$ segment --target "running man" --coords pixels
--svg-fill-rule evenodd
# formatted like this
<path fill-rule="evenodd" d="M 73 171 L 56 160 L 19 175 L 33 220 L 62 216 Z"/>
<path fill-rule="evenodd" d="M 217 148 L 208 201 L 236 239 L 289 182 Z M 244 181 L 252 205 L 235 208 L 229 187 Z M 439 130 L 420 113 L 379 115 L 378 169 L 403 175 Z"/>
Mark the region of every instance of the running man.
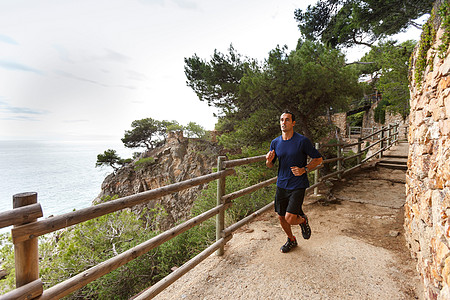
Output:
<path fill-rule="evenodd" d="M 279 159 L 277 186 L 274 208 L 277 213 L 281 226 L 288 237 L 287 241 L 280 249 L 281 252 L 286 253 L 297 246 L 297 241 L 292 232 L 291 225 L 300 225 L 302 233 L 304 239 L 309 239 L 311 235 L 311 229 L 309 225 L 307 216 L 303 212 L 302 207 L 306 189 L 309 185 L 307 174 L 308 171 L 313 169 L 322 163 L 323 159 L 320 153 L 314 147 L 311 141 L 304 136 L 294 131 L 295 121 L 295 115 L 291 112 L 285 109 L 280 118 L 280 125 L 282 134 L 271 142 L 270 150 L 266 155 L 266 166 L 272 168 L 277 158 Z M 307 156 L 313 158 L 307 165 Z"/>

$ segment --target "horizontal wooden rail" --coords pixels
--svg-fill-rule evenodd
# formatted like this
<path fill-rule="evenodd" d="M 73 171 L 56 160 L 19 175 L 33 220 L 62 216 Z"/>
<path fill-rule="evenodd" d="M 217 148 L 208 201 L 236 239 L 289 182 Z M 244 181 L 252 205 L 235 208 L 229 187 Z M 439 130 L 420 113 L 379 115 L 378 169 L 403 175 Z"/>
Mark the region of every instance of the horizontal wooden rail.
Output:
<path fill-rule="evenodd" d="M 378 134 L 382 131 L 385 131 L 386 129 L 387 128 L 383 127 L 382 128 L 375 132 L 360 139 L 363 141 L 374 136 Z"/>
<path fill-rule="evenodd" d="M 122 266 L 132 260 L 146 253 L 165 242 L 171 239 L 208 219 L 217 214 L 222 210 L 226 209 L 228 205 L 220 205 L 189 220 L 168 230 L 163 233 L 120 254 L 105 261 L 62 282 L 44 291 L 40 300 L 49 299 L 58 299 L 67 295 L 75 291 L 106 274 L 111 272 Z"/>
<path fill-rule="evenodd" d="M 234 160 L 224 161 L 223 164 L 224 168 L 231 168 L 237 166 L 243 165 L 256 162 L 264 161 L 265 159 L 265 155 L 262 155 L 253 157 L 238 159 Z"/>
<path fill-rule="evenodd" d="M 361 150 L 361 152 L 367 151 L 367 150 L 376 145 L 388 139 L 389 138 L 385 137 L 381 139 L 380 139 L 366 147 Z"/>
<path fill-rule="evenodd" d="M 254 185 L 243 189 L 223 196 L 221 200 L 225 203 L 231 202 L 230 201 L 237 198 L 251 193 L 257 190 L 267 186 L 277 181 L 277 177 L 275 177 Z"/>
<path fill-rule="evenodd" d="M 326 144 L 320 145 L 319 149 L 327 148 L 330 147 L 336 147 L 340 146 L 341 147 L 345 144 L 343 143 L 336 143 L 334 144 Z"/>
<path fill-rule="evenodd" d="M 339 170 L 341 171 L 337 171 L 329 174 L 322 177 L 320 177 L 320 181 L 322 182 L 327 179 L 338 175 L 343 173 L 345 171 L 343 170 Z"/>
<path fill-rule="evenodd" d="M 329 163 L 337 161 L 341 161 L 345 158 L 343 157 L 335 157 L 337 158 L 326 159 L 321 162 L 324 164 Z"/>
<path fill-rule="evenodd" d="M 0 300 L 12 300 L 33 299 L 42 295 L 43 291 L 43 284 L 41 279 L 38 279 L 9 292 L 0 296 Z"/>
<path fill-rule="evenodd" d="M 40 203 L 32 204 L 0 213 L 0 228 L 9 227 L 7 226 L 22 224 L 31 220 L 39 218 L 43 216 L 43 212 Z"/>
<path fill-rule="evenodd" d="M 151 287 L 132 299 L 136 300 L 151 299 L 162 291 L 175 281 L 208 257 L 218 249 L 227 243 L 231 239 L 231 235 L 218 240 L 210 246 L 195 257 L 190 260 L 182 266 L 169 275 L 164 278 Z"/>
<path fill-rule="evenodd" d="M 262 214 L 272 208 L 273 208 L 273 200 L 272 202 L 266 205 L 262 208 L 237 222 L 223 230 L 222 234 L 224 237 L 229 235 L 241 227 L 245 225 L 258 216 Z"/>
<path fill-rule="evenodd" d="M 388 149 L 389 148 L 385 147 L 381 149 L 372 154 L 371 156 L 367 157 L 361 161 L 363 163 L 367 161 L 381 152 L 382 152 Z"/>
<path fill-rule="evenodd" d="M 358 153 L 356 154 L 351 156 L 345 157 L 344 156 L 343 161 L 345 161 L 355 158 L 362 155 L 360 154 L 362 153 Z"/>
<path fill-rule="evenodd" d="M 355 142 L 350 144 L 345 144 L 341 147 L 343 148 L 352 147 L 362 143 L 362 141 L 357 141 L 359 142 Z"/>
<path fill-rule="evenodd" d="M 177 183 L 125 197 L 103 203 L 76 211 L 46 219 L 32 223 L 16 227 L 11 230 L 13 241 L 15 243 L 21 242 L 38 236 L 77 224 L 89 220 L 114 212 L 140 204 L 191 187 L 206 183 L 235 173 L 234 168 L 198 177 Z"/>

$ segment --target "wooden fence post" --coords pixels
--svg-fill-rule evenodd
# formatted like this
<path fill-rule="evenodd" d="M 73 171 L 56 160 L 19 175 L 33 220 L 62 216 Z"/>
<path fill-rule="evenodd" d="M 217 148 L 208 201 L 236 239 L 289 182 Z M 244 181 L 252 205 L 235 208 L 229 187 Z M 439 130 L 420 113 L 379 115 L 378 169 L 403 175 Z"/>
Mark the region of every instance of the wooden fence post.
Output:
<path fill-rule="evenodd" d="M 388 125 L 387 136 L 387 146 L 388 148 L 391 144 L 391 124 Z"/>
<path fill-rule="evenodd" d="M 394 135 L 394 140 L 396 145 L 398 145 L 399 141 L 399 131 L 400 127 L 399 125 L 401 124 L 397 123 L 395 124 Z"/>
<path fill-rule="evenodd" d="M 314 184 L 317 184 L 319 181 L 319 169 L 316 169 L 314 172 Z M 318 188 L 317 185 L 314 189 L 314 195 L 318 195 Z M 315 148 L 318 149 L 320 148 L 320 144 L 319 143 L 315 143 Z"/>
<path fill-rule="evenodd" d="M 217 214 L 216 219 L 216 241 L 219 241 L 222 237 L 222 232 L 224 229 L 224 225 L 225 213 L 223 210 Z M 217 206 L 222 204 L 222 198 L 225 193 L 225 181 L 226 181 L 225 177 L 222 177 L 217 180 Z M 217 166 L 217 170 L 218 172 L 223 170 L 224 169 L 223 164 L 226 158 L 225 156 L 220 156 L 218 157 Z M 224 253 L 224 246 L 222 245 L 216 252 L 217 257 L 218 256 L 222 256 Z"/>
<path fill-rule="evenodd" d="M 357 159 L 357 165 L 361 164 L 361 148 L 362 138 L 358 138 L 357 153 L 358 154 Z"/>
<path fill-rule="evenodd" d="M 384 146 L 384 140 L 383 142 L 384 136 L 384 132 L 385 128 L 383 127 L 382 126 L 382 130 L 381 130 L 379 135 L 380 141 L 380 148 L 379 159 L 381 159 L 382 158 L 383 152 L 382 150 Z"/>
<path fill-rule="evenodd" d="M 338 141 L 337 152 L 337 158 L 340 158 L 341 156 L 341 146 L 340 141 Z M 341 171 L 342 167 L 342 160 L 337 160 L 337 170 L 338 172 Z M 339 180 L 340 179 L 342 178 L 341 173 L 337 173 L 339 174 L 337 176 Z"/>
<path fill-rule="evenodd" d="M 16 288 L 20 287 L 39 279 L 39 270 L 38 261 L 39 257 L 38 252 L 38 238 L 36 237 L 25 241 L 14 244 L 15 264 Z M 37 192 L 31 192 L 29 193 L 22 193 L 13 195 L 13 208 L 17 208 L 37 203 Z M 36 221 L 38 219 L 31 219 L 28 221 L 22 224 L 24 224 Z M 18 225 L 14 225 L 16 228 Z"/>

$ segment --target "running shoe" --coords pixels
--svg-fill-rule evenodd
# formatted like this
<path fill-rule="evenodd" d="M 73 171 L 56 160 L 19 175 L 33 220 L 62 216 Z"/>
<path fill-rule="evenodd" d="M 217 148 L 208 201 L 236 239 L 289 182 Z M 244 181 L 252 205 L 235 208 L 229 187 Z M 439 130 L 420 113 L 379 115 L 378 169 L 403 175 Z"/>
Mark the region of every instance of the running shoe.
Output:
<path fill-rule="evenodd" d="M 306 215 L 302 215 L 302 217 L 306 220 L 303 223 L 299 224 L 301 228 L 303 238 L 305 239 L 309 239 L 311 236 L 311 229 L 309 225 L 307 216 Z"/>
<path fill-rule="evenodd" d="M 288 236 L 287 241 L 280 249 L 282 253 L 286 253 L 290 251 L 293 248 L 297 246 L 297 242 L 295 238 L 295 236 L 293 241 L 290 240 Z"/>

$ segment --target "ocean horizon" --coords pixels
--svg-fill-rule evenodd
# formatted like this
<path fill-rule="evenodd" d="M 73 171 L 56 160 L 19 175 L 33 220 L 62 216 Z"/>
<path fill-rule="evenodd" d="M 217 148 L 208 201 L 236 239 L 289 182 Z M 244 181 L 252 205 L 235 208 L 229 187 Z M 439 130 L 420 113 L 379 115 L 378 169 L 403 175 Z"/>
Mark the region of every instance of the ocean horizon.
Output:
<path fill-rule="evenodd" d="M 37 192 L 38 201 L 41 205 L 45 218 L 51 215 L 60 215 L 75 210 L 91 206 L 92 202 L 100 193 L 103 180 L 113 171 L 111 167 L 95 167 L 98 155 L 108 149 L 115 149 L 121 158 L 129 158 L 135 150 L 125 148 L 120 142 L 82 141 L 67 142 L 53 141 L 26 141 L 22 140 L 12 141 L 2 140 L 0 144 L 0 213 L 13 208 L 13 195 L 26 192 Z M 0 229 L 0 234 L 9 231 L 10 227 Z"/>

